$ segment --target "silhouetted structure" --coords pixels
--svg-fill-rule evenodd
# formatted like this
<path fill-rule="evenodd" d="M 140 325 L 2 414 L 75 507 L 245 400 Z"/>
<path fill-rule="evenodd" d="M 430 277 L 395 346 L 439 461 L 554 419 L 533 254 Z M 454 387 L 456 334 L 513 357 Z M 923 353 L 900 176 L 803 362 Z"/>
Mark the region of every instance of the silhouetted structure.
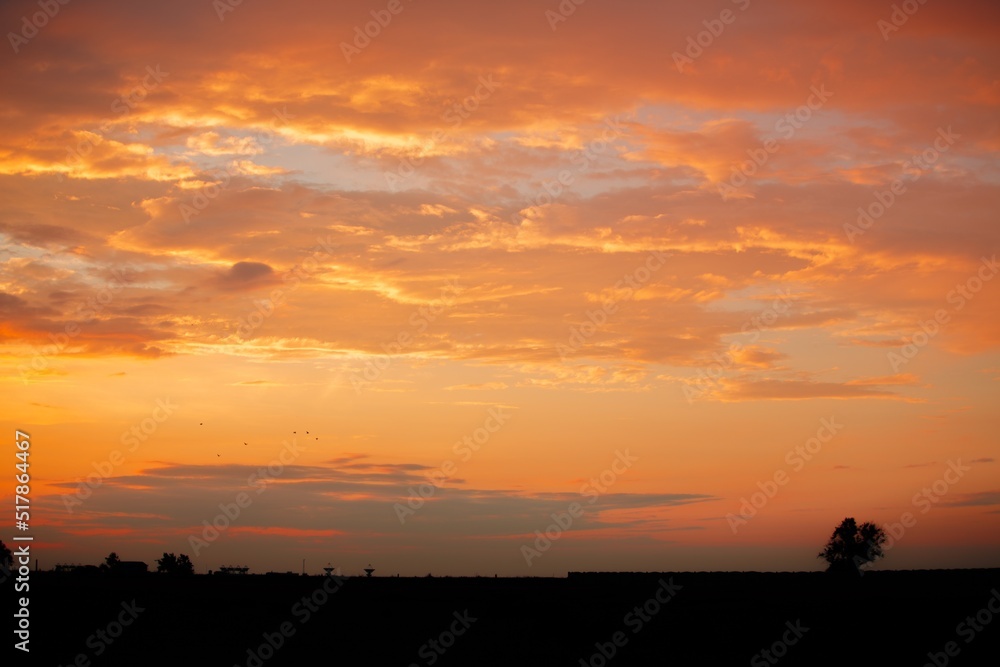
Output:
<path fill-rule="evenodd" d="M 157 572 L 173 575 L 190 575 L 194 574 L 193 564 L 187 555 L 182 554 L 178 557 L 171 553 L 164 552 L 162 558 L 157 560 Z"/>
<path fill-rule="evenodd" d="M 223 575 L 246 575 L 249 571 L 249 567 L 245 566 L 223 566 L 218 569 L 218 574 Z"/>
<path fill-rule="evenodd" d="M 118 573 L 125 576 L 144 575 L 149 573 L 148 563 L 140 561 L 120 561 L 118 568 Z"/>
<path fill-rule="evenodd" d="M 835 530 L 825 548 L 817 557 L 823 558 L 829 563 L 828 572 L 837 573 L 861 572 L 861 567 L 883 556 L 882 546 L 887 538 L 883 529 L 874 523 L 868 522 L 858 525 L 854 518 L 845 518 Z"/>
<path fill-rule="evenodd" d="M 82 575 L 96 575 L 101 574 L 101 570 L 98 566 L 92 565 L 70 564 L 56 564 L 54 570 L 56 573 Z"/>
<path fill-rule="evenodd" d="M 10 549 L 0 540 L 0 573 L 9 574 L 13 566 L 13 555 Z"/>
<path fill-rule="evenodd" d="M 955 625 L 984 607 L 1000 587 L 1000 569 L 868 572 L 857 587 L 822 572 L 576 572 L 565 578 L 530 576 L 499 579 L 438 576 L 382 577 L 382 582 L 357 582 L 365 574 L 343 581 L 295 575 L 173 578 L 153 575 L 128 579 L 43 573 L 32 579 L 32 593 L 47 602 L 30 611 L 39 628 L 57 628 L 32 648 L 33 664 L 68 665 L 87 648 L 85 639 L 119 617 L 124 600 L 147 609 L 101 657 L 88 652 L 94 666 L 248 665 L 259 667 L 339 664 L 428 666 L 432 648 L 419 654 L 424 643 L 460 626 L 451 624 L 466 613 L 476 621 L 435 664 L 532 666 L 604 664 L 608 667 L 635 665 L 806 665 L 810 667 L 905 664 L 898 656 L 913 657 L 909 664 L 924 665 L 928 652 L 941 656 L 947 641 L 961 642 L 961 659 L 948 665 L 991 665 L 1000 653 L 1000 633 L 993 632 L 996 620 L 967 644 Z M 287 621 L 297 630 L 271 660 L 246 659 L 247 652 L 264 644 Z M 810 630 L 778 661 L 752 657 L 783 643 L 799 620 Z M 602 664 L 598 642 L 610 652 L 615 631 L 629 639 L 626 647 Z M 312 612 L 306 604 L 289 610 L 305 597 L 320 610 Z M 330 594 L 326 604 L 313 597 L 319 589 Z M 665 604 L 671 584 L 682 588 Z M 198 646 L 197 661 L 192 661 L 192 644 Z M 412 600 L 420 600 L 419 613 L 414 613 Z M 297 624 L 309 610 L 308 624 Z"/>

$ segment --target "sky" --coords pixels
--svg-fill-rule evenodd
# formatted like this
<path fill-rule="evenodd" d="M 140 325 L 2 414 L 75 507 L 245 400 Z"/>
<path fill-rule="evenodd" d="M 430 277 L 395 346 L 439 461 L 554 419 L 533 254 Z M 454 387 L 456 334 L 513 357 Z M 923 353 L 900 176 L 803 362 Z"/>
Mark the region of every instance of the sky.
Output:
<path fill-rule="evenodd" d="M 110 552 L 152 564 L 162 552 L 188 553 L 200 573 L 227 565 L 318 573 L 327 563 L 352 575 L 371 563 L 377 574 L 558 576 L 581 570 L 819 570 L 817 554 L 842 518 L 876 521 L 892 533 L 881 568 L 1000 567 L 1000 279 L 1000 161 L 1000 6 L 993 2 L 882 2 L 517 0 L 501 3 L 418 0 L 311 2 L 196 0 L 164 3 L 14 1 L 0 6 L 0 119 L 0 427 L 30 434 L 30 530 L 39 564 L 98 563 Z M 16 484 L 7 479 L 0 493 L 10 507 Z M 0 540 L 20 532 L 9 522 Z"/>

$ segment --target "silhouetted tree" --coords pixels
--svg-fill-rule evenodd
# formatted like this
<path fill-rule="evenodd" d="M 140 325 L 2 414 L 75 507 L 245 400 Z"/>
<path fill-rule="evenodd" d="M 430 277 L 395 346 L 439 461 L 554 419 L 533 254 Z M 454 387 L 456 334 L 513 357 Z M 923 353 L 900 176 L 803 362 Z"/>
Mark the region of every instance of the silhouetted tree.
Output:
<path fill-rule="evenodd" d="M 178 557 L 171 553 L 164 553 L 162 558 L 157 559 L 156 564 L 156 571 L 168 574 L 194 574 L 194 565 L 186 555 L 182 554 Z"/>
<path fill-rule="evenodd" d="M 105 564 L 106 568 L 112 572 L 114 572 L 118 570 L 121 564 L 120 558 L 118 556 L 116 552 L 112 552 L 105 558 Z"/>
<path fill-rule="evenodd" d="M 12 571 L 13 567 L 13 555 L 10 549 L 0 540 L 0 572 L 6 575 Z"/>
<path fill-rule="evenodd" d="M 178 557 L 171 553 L 163 553 L 163 557 L 157 560 L 157 572 L 173 575 L 190 575 L 194 573 L 193 564 L 187 555 L 182 554 Z"/>
<path fill-rule="evenodd" d="M 869 521 L 858 525 L 854 518 L 845 518 L 835 530 L 825 548 L 817 557 L 825 559 L 828 563 L 828 572 L 848 572 L 855 570 L 860 573 L 861 567 L 884 556 L 882 546 L 886 540 L 886 534 L 881 527 Z"/>
<path fill-rule="evenodd" d="M 157 559 L 157 572 L 171 574 L 175 572 L 177 567 L 177 561 L 176 557 L 173 553 L 169 553 L 164 552 L 162 558 Z"/>
<path fill-rule="evenodd" d="M 184 575 L 194 575 L 194 570 L 193 564 L 187 555 L 181 554 L 177 560 L 177 574 Z"/>

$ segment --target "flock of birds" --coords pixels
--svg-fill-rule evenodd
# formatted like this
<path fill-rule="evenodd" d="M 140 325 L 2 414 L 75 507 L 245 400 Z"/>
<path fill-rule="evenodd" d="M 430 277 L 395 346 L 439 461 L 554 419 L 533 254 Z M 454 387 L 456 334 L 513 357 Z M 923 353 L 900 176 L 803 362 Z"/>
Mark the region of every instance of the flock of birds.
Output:
<path fill-rule="evenodd" d="M 248 446 L 248 442 L 243 441 L 244 446 Z M 201 422 L 200 421 L 199 426 L 203 426 L 205 422 Z M 308 431 L 305 431 L 306 436 L 307 435 L 311 433 Z M 221 457 L 221 454 L 217 453 L 217 457 Z M 293 434 L 297 434 L 297 431 L 293 431 Z M 315 440 L 319 440 L 319 438 L 315 436 Z"/>

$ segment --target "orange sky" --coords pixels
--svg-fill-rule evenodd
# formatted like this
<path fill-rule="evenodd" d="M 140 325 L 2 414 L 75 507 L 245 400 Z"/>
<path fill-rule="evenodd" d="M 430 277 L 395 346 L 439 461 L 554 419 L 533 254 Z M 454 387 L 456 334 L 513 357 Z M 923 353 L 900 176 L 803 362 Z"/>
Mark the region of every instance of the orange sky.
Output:
<path fill-rule="evenodd" d="M 881 567 L 1000 566 L 1000 481 L 997 464 L 1000 298 L 999 240 L 1000 8 L 993 2 L 929 2 L 894 16 L 892 3 L 682 2 L 292 2 L 68 3 L 51 16 L 21 0 L 0 7 L 6 50 L 0 61 L 0 198 L 3 429 L 30 432 L 34 534 L 41 563 L 98 562 L 109 552 L 150 563 L 163 551 L 189 553 L 200 571 L 240 563 L 260 572 L 335 564 L 352 574 L 371 561 L 380 574 L 550 574 L 576 570 L 818 569 L 817 552 L 844 516 L 890 524 L 913 515 Z M 13 481 L 0 491 L 12 505 Z"/>

